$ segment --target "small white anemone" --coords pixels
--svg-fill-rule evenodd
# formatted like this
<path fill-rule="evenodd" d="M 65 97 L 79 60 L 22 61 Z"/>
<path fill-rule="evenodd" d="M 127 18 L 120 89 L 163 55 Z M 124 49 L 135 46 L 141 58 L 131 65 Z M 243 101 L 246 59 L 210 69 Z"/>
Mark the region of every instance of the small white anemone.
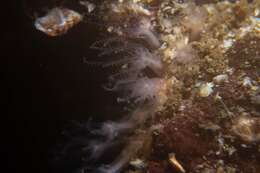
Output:
<path fill-rule="evenodd" d="M 159 48 L 161 44 L 160 41 L 159 37 L 156 33 L 153 28 L 154 28 L 152 24 L 151 19 L 149 19 L 144 17 L 142 18 L 141 18 L 137 25 L 134 26 L 126 31 L 126 33 L 133 37 L 138 38 L 140 38 L 146 41 L 146 43 L 153 47 L 158 48 Z"/>
<path fill-rule="evenodd" d="M 205 27 L 205 25 L 207 18 L 208 14 L 207 10 L 203 7 L 196 6 L 195 4 L 189 4 L 185 9 L 186 16 L 182 22 L 183 25 L 189 30 L 190 30 L 192 38 L 193 37 L 197 37 L 197 35 L 201 33 Z"/>
<path fill-rule="evenodd" d="M 118 81 L 115 86 L 111 89 L 109 90 L 116 91 L 121 90 L 125 96 L 120 100 L 124 101 L 128 101 L 132 100 L 136 103 L 143 103 L 147 101 L 150 102 L 155 102 L 159 101 L 163 91 L 166 89 L 166 85 L 164 80 L 160 78 L 155 78 L 141 77 L 143 78 L 138 78 L 133 80 L 125 81 Z"/>
<path fill-rule="evenodd" d="M 133 68 L 139 69 L 143 69 L 148 67 L 156 73 L 159 73 L 162 69 L 162 65 L 163 67 L 160 57 L 157 56 L 149 51 L 148 49 L 140 47 L 141 48 L 137 48 L 134 52 L 134 61 L 133 59 L 132 64 Z"/>
<path fill-rule="evenodd" d="M 136 102 L 143 102 L 147 100 L 157 100 L 160 95 L 161 91 L 164 87 L 165 84 L 164 83 L 162 79 L 158 78 L 152 78 L 150 79 L 145 77 L 139 79 L 134 83 L 133 84 L 129 84 L 128 88 L 130 91 L 129 96 L 130 100 L 131 98 L 135 99 Z"/>
<path fill-rule="evenodd" d="M 188 38 L 184 38 L 182 39 L 177 41 L 175 47 L 175 49 L 173 57 L 174 61 L 178 63 L 185 64 L 193 62 L 196 59 L 197 55 L 197 51 L 187 42 L 189 41 Z"/>

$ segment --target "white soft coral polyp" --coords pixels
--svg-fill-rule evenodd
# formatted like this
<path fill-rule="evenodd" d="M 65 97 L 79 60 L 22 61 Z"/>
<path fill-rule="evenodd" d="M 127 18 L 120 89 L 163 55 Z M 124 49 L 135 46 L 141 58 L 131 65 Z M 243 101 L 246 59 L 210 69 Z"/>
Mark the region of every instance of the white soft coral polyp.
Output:
<path fill-rule="evenodd" d="M 159 96 L 162 89 L 163 89 L 164 83 L 162 79 L 158 78 L 152 78 L 150 79 L 146 77 L 138 79 L 136 82 L 128 85 L 128 89 L 130 90 L 129 98 L 131 99 L 135 99 L 135 102 L 143 102 L 149 100 L 147 101 L 158 99 Z"/>

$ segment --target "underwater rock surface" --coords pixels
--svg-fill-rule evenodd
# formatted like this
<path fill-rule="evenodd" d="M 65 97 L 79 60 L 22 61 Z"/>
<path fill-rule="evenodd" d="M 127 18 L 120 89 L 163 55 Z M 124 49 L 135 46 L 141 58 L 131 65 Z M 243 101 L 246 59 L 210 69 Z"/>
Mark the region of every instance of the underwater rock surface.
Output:
<path fill-rule="evenodd" d="M 116 72 L 108 75 L 108 83 L 104 88 L 109 91 L 118 94 L 118 106 L 124 104 L 129 110 L 116 121 L 107 121 L 96 127 L 86 127 L 87 135 L 80 136 L 79 145 L 68 145 L 66 149 L 77 147 L 79 151 L 84 153 L 82 168 L 78 170 L 85 172 L 117 173 L 121 172 L 132 173 L 166 173 L 170 172 L 211 173 L 260 173 L 260 111 L 259 107 L 260 81 L 260 1 L 254 0 L 249 2 L 245 0 L 230 1 L 226 0 L 221 1 L 163 0 L 108 0 L 95 5 L 94 1 L 89 2 L 96 8 L 94 12 L 101 24 L 100 31 L 105 37 L 92 44 L 92 48 L 100 51 L 100 56 L 94 61 L 86 59 L 86 64 L 96 65 L 105 68 L 116 68 Z M 104 160 L 108 154 L 114 156 Z M 113 148 L 121 150 L 113 153 Z"/>

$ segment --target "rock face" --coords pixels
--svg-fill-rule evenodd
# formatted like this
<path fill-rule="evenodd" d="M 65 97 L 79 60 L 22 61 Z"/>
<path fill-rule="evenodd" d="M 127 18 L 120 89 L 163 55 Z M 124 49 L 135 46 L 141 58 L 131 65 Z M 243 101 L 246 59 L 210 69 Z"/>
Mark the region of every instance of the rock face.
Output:
<path fill-rule="evenodd" d="M 130 107 L 130 113 L 118 123 L 112 123 L 114 128 L 112 138 L 100 133 L 102 140 L 97 143 L 108 141 L 114 145 L 120 143 L 121 139 L 126 141 L 121 153 L 110 165 L 102 167 L 102 171 L 113 173 L 126 170 L 128 172 L 134 171 L 156 173 L 179 172 L 233 172 L 256 173 L 260 172 L 259 160 L 260 120 L 259 103 L 260 77 L 260 35 L 259 28 L 260 6 L 259 1 L 240 0 L 233 2 L 227 0 L 221 1 L 189 1 L 167 0 L 162 1 L 152 0 L 125 0 L 114 1 L 110 0 L 102 3 L 96 7 L 106 36 L 104 40 L 96 42 L 93 47 L 101 52 L 101 57 L 107 57 L 105 61 L 95 62 L 103 67 L 112 68 L 116 66 L 118 73 L 110 75 L 107 90 L 115 91 L 121 96 L 117 99 Z M 64 33 L 81 19 L 80 15 L 70 10 L 55 8 L 44 17 L 40 18 L 36 21 L 36 28 L 51 36 L 56 36 Z M 132 162 L 129 168 L 128 163 L 139 158 L 145 167 L 140 170 L 135 170 L 138 163 Z M 132 125 L 121 132 L 125 125 L 130 123 Z M 153 141 L 145 145 L 146 140 L 150 140 L 152 135 Z M 141 143 L 143 147 L 138 147 L 134 140 Z M 151 128 L 159 125 L 163 128 L 157 129 Z"/>

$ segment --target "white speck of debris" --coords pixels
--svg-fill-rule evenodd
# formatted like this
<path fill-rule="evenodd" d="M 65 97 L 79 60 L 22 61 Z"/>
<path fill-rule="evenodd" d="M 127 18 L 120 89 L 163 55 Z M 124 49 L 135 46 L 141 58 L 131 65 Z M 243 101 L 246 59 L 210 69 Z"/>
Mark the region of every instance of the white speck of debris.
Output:
<path fill-rule="evenodd" d="M 184 111 L 186 107 L 185 105 L 181 105 L 178 110 L 180 111 Z"/>
<path fill-rule="evenodd" d="M 142 169 L 146 167 L 145 162 L 143 160 L 139 159 L 135 159 L 135 160 L 130 161 L 130 165 L 136 168 L 137 169 Z"/>
<path fill-rule="evenodd" d="M 233 32 L 231 31 L 226 35 L 230 38 L 235 38 L 236 34 Z"/>
<path fill-rule="evenodd" d="M 240 28 L 239 38 L 242 38 L 243 37 L 253 29 L 254 28 L 250 25 L 251 26 L 248 26 Z"/>
<path fill-rule="evenodd" d="M 259 31 L 260 31 L 260 17 L 255 17 L 251 16 L 250 19 L 254 28 L 255 29 Z"/>
<path fill-rule="evenodd" d="M 111 26 L 110 25 L 107 29 L 108 32 L 112 32 L 114 28 Z"/>
<path fill-rule="evenodd" d="M 231 156 L 232 155 L 237 151 L 235 147 L 231 147 L 229 148 L 228 149 L 228 155 Z"/>
<path fill-rule="evenodd" d="M 255 9 L 254 12 L 254 16 L 258 16 L 260 14 L 260 10 L 259 9 Z"/>
<path fill-rule="evenodd" d="M 158 131 L 162 129 L 163 129 L 164 126 L 161 124 L 156 124 L 158 125 L 153 125 L 150 129 L 153 131 Z"/>
<path fill-rule="evenodd" d="M 234 70 L 234 68 L 229 68 L 225 71 L 230 75 L 233 74 Z"/>
<path fill-rule="evenodd" d="M 219 144 L 219 145 L 223 147 L 224 145 L 224 139 L 221 137 L 220 136 L 217 140 Z"/>
<path fill-rule="evenodd" d="M 133 3 L 132 6 L 132 8 L 136 11 L 141 13 L 142 14 L 149 16 L 151 15 L 151 12 L 147 9 L 142 6 L 142 5 L 135 3 Z"/>
<path fill-rule="evenodd" d="M 249 147 L 245 144 L 241 144 L 241 147 L 246 148 L 247 148 Z"/>
<path fill-rule="evenodd" d="M 245 77 L 243 80 L 243 86 L 247 87 L 251 87 L 252 86 L 252 82 L 250 78 L 249 77 Z"/>
<path fill-rule="evenodd" d="M 91 14 L 92 10 L 93 12 L 96 7 L 96 5 L 87 1 L 80 1 L 79 3 L 87 8 L 89 14 L 90 12 Z"/>
<path fill-rule="evenodd" d="M 213 91 L 214 84 L 211 82 L 210 83 L 202 84 L 200 87 L 199 91 L 199 95 L 202 97 L 208 97 Z"/>
<path fill-rule="evenodd" d="M 233 39 L 227 39 L 223 41 L 223 48 L 228 49 L 231 47 L 232 47 L 233 43 L 234 43 Z"/>
<path fill-rule="evenodd" d="M 218 84 L 225 82 L 229 81 L 228 80 L 228 75 L 226 74 L 222 74 L 215 76 L 213 79 L 214 82 Z"/>

